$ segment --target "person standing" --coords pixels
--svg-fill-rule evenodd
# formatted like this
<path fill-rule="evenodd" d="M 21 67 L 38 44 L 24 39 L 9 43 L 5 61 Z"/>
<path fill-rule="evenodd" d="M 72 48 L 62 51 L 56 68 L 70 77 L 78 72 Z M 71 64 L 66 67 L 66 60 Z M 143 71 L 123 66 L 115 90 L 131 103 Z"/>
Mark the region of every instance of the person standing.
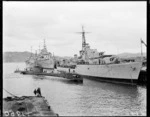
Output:
<path fill-rule="evenodd" d="M 43 96 L 41 95 L 41 91 L 39 87 L 37 90 L 37 92 L 39 97 Z"/>
<path fill-rule="evenodd" d="M 36 97 L 36 95 L 37 92 L 35 88 L 34 93 Z"/>

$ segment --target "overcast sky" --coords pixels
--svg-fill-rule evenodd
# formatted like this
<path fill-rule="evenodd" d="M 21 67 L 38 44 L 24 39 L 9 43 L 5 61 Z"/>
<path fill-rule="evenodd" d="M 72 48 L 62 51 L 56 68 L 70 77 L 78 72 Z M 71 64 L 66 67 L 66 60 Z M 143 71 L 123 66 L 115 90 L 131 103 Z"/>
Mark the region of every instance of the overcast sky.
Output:
<path fill-rule="evenodd" d="M 3 4 L 3 51 L 31 51 L 31 45 L 34 53 L 39 47 L 43 47 L 43 39 L 45 39 L 48 51 L 56 55 L 61 56 L 72 56 L 75 54 L 79 55 L 79 51 L 82 47 L 82 38 L 80 34 L 76 33 L 82 31 L 81 26 L 84 25 L 86 31 L 91 33 L 86 34 L 86 41 L 90 44 L 91 48 L 96 49 L 99 51 L 104 51 L 108 54 L 118 54 L 123 52 L 127 52 L 136 53 L 141 52 L 140 38 L 142 38 L 145 43 L 147 43 L 146 40 L 147 21 L 146 2 L 115 2 L 117 1 L 111 2 L 14 2 L 4 1 Z M 143 44 L 143 50 L 145 53 L 146 49 Z"/>

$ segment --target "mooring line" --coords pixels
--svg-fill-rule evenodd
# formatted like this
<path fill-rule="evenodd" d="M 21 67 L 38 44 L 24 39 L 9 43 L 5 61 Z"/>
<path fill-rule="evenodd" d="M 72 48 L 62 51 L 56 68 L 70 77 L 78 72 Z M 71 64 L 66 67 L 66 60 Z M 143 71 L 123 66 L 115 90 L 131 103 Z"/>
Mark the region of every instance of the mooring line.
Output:
<path fill-rule="evenodd" d="M 5 89 L 3 87 L 3 91 L 4 90 L 11 95 L 15 97 L 19 97 L 11 93 Z"/>

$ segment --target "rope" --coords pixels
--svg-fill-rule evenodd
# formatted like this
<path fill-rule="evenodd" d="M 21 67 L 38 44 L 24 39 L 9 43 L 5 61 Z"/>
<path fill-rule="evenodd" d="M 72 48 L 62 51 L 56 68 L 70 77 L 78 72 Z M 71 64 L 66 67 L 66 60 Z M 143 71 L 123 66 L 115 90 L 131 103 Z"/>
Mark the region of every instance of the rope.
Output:
<path fill-rule="evenodd" d="M 15 97 L 18 97 L 13 94 L 9 92 L 5 89 L 3 87 L 3 91 L 4 90 L 11 95 Z"/>

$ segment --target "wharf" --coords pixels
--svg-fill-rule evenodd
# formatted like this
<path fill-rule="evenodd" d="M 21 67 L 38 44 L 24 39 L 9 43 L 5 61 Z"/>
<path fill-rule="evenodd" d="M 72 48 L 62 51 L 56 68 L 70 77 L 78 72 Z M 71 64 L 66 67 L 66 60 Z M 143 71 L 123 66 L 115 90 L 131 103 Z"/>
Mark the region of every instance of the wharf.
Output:
<path fill-rule="evenodd" d="M 3 99 L 3 116 L 58 116 L 58 114 L 54 113 L 49 105 L 47 101 L 44 97 L 30 96 L 23 96 L 21 97 L 8 97 Z"/>
<path fill-rule="evenodd" d="M 72 81 L 79 82 L 83 83 L 81 82 L 83 82 L 83 78 L 78 74 L 74 73 L 69 73 L 63 72 L 55 73 L 51 73 L 37 72 L 27 71 L 23 71 L 19 73 L 24 74 L 25 74 L 29 75 L 27 74 L 32 75 L 38 75 L 51 76 L 60 77 L 68 79 Z"/>

